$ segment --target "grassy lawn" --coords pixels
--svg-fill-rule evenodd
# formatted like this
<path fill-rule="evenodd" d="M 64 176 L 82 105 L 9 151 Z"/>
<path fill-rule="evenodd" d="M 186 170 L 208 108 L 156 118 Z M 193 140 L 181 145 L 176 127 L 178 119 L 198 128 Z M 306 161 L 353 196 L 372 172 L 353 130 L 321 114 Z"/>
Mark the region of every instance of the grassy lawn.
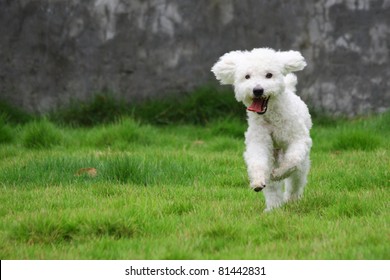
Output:
<path fill-rule="evenodd" d="M 165 126 L 140 124 L 128 116 L 114 123 L 87 128 L 62 126 L 42 119 L 15 125 L 0 120 L 0 259 L 390 259 L 390 192 L 390 113 L 381 116 L 351 121 L 329 121 L 315 123 L 313 131 L 312 167 L 304 198 L 300 201 L 269 213 L 263 213 L 264 201 L 262 194 L 250 190 L 242 154 L 244 149 L 243 136 L 247 124 L 235 118 L 212 121 L 204 125 L 181 124 Z"/>

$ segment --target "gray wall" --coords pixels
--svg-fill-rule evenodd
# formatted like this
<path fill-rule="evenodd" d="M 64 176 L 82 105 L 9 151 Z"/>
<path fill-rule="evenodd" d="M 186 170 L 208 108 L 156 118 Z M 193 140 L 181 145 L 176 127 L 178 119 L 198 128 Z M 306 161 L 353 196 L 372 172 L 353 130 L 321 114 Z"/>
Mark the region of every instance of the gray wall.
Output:
<path fill-rule="evenodd" d="M 218 86 L 209 70 L 218 57 L 227 51 L 265 46 L 283 50 L 292 49 L 300 50 L 308 61 L 308 67 L 299 74 L 299 94 L 314 107 L 335 114 L 353 115 L 384 111 L 390 107 L 390 69 L 389 65 L 390 25 L 390 0 L 318 0 L 314 1 L 292 0 L 279 1 L 241 0 L 81 0 L 0 0 L 0 98 L 34 112 L 45 112 L 72 99 L 87 99 L 97 92 L 108 90 L 129 101 L 152 97 L 160 97 L 170 93 L 188 91 L 199 85 L 210 84 Z"/>

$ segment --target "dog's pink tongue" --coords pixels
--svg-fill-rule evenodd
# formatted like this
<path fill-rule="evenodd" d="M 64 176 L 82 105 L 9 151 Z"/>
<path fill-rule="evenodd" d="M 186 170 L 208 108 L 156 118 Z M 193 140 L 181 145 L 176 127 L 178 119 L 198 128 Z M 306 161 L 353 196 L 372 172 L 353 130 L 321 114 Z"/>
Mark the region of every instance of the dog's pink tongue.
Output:
<path fill-rule="evenodd" d="M 262 99 L 253 99 L 253 101 L 251 105 L 247 108 L 247 110 L 258 113 L 262 113 L 264 111 L 263 104 L 264 103 Z"/>

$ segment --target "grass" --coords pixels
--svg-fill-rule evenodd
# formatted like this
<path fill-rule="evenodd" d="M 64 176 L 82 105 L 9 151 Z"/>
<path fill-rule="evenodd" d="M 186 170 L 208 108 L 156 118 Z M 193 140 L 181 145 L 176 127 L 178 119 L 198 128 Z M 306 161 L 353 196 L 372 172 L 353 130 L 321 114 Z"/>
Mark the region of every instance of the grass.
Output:
<path fill-rule="evenodd" d="M 24 127 L 22 136 L 21 137 L 22 141 L 22 145 L 27 148 L 34 148 L 38 149 L 43 148 L 49 148 L 53 146 L 61 144 L 62 138 L 61 131 L 57 128 L 51 123 L 44 119 L 43 120 L 35 121 L 29 123 Z"/>
<path fill-rule="evenodd" d="M 0 144 L 4 143 L 8 143 L 12 141 L 13 139 L 13 133 L 11 128 L 6 121 L 6 116 L 4 115 L 0 115 Z"/>
<path fill-rule="evenodd" d="M 240 104 L 235 101 L 233 93 L 229 90 L 217 90 L 214 88 L 205 86 L 197 89 L 191 93 L 176 94 L 169 97 L 151 99 L 146 102 L 140 103 L 135 102 L 129 104 L 122 100 L 115 99 L 112 94 L 108 92 L 96 94 L 91 100 L 84 102 L 76 100 L 70 102 L 67 106 L 57 109 L 49 114 L 49 119 L 57 123 L 79 127 L 89 127 L 105 123 L 112 123 L 124 116 L 128 116 L 141 122 L 156 125 L 187 124 L 204 125 L 215 119 L 216 117 L 246 119 L 245 112 Z"/>
<path fill-rule="evenodd" d="M 208 117 L 196 125 L 187 121 L 161 126 L 152 125 L 149 117 L 142 118 L 138 116 L 117 116 L 113 122 L 89 127 L 59 125 L 47 119 L 37 119 L 13 126 L 4 119 L 0 123 L 0 132 L 7 131 L 7 137 L 0 142 L 0 259 L 390 259 L 389 203 L 390 169 L 390 114 L 354 120 L 327 120 L 326 124 L 315 125 L 313 131 L 312 168 L 304 198 L 297 203 L 290 204 L 270 213 L 262 213 L 265 206 L 262 195 L 249 190 L 246 170 L 242 155 L 244 149 L 243 136 L 246 126 L 242 119 L 229 115 L 225 118 L 212 119 Z"/>

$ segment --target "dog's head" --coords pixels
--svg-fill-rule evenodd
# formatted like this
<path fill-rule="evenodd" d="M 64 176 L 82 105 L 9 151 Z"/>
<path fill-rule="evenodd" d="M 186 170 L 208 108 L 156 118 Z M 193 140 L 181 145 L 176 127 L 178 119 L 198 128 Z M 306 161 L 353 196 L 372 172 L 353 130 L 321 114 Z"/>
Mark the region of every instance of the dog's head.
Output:
<path fill-rule="evenodd" d="M 268 48 L 258 48 L 251 51 L 234 51 L 227 53 L 221 57 L 211 70 L 222 84 L 229 84 L 234 85 L 235 95 L 237 100 L 244 103 L 248 108 L 248 110 L 256 112 L 263 115 L 267 109 L 269 99 L 285 90 L 285 76 L 289 73 L 301 70 L 306 66 L 306 62 L 300 53 L 296 51 L 292 51 L 278 52 Z"/>

